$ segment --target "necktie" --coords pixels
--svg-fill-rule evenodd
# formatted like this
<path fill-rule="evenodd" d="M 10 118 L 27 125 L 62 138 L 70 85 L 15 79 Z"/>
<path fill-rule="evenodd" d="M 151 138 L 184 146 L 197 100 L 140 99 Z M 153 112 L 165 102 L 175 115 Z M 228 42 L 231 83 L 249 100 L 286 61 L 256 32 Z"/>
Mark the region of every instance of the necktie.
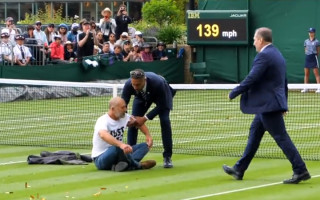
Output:
<path fill-rule="evenodd" d="M 22 45 L 20 48 L 22 59 L 25 59 L 24 51 L 23 50 Z"/>
<path fill-rule="evenodd" d="M 140 91 L 140 93 L 143 99 L 146 100 L 146 93 L 144 91 Z"/>

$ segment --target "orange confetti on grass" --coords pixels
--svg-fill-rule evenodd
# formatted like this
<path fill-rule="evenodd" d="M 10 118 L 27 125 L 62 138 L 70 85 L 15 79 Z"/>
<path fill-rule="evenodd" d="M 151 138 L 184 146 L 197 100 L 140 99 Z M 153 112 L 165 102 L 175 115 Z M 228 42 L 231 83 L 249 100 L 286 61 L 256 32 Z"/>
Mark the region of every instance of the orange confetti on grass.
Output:
<path fill-rule="evenodd" d="M 99 188 L 102 190 L 106 190 L 108 188 L 102 187 L 104 188 Z"/>
<path fill-rule="evenodd" d="M 32 195 L 30 195 L 30 200 L 32 200 L 36 198 Z"/>

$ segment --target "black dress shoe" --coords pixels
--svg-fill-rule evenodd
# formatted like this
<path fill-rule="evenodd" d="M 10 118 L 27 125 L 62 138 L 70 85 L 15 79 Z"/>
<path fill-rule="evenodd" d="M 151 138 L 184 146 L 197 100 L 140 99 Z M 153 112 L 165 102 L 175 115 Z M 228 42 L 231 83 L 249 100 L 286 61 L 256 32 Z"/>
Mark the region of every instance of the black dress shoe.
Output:
<path fill-rule="evenodd" d="M 164 166 L 163 164 L 164 168 L 172 168 L 173 166 L 172 161 L 170 157 L 164 157 Z"/>
<path fill-rule="evenodd" d="M 292 178 L 290 179 L 284 180 L 283 183 L 286 184 L 297 184 L 302 181 L 305 181 L 311 178 L 311 177 L 308 171 L 306 171 L 300 174 L 293 174 Z"/>
<path fill-rule="evenodd" d="M 233 176 L 236 180 L 242 180 L 243 178 L 243 174 L 237 171 L 232 167 L 226 166 L 228 165 L 223 165 L 223 169 L 225 172 L 226 173 L 229 175 Z"/>
<path fill-rule="evenodd" d="M 117 164 L 113 165 L 111 169 L 112 171 L 121 172 L 126 171 L 128 167 L 128 163 L 123 161 L 118 162 Z"/>

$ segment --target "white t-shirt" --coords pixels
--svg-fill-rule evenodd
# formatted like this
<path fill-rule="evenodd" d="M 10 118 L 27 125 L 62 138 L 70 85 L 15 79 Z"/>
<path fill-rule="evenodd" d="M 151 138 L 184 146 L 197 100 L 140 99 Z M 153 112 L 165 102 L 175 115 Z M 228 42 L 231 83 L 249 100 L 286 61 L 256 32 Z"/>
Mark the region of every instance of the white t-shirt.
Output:
<path fill-rule="evenodd" d="M 127 124 L 130 118 L 130 115 L 126 114 L 125 117 L 122 118 L 118 120 L 117 121 L 112 119 L 108 114 L 106 114 L 100 117 L 99 117 L 95 125 L 93 137 L 93 145 L 91 157 L 93 158 L 97 157 L 103 153 L 109 148 L 112 146 L 101 138 L 99 134 L 100 129 L 101 130 L 105 130 L 109 132 L 113 137 L 120 141 L 122 141 L 124 132 L 127 126 Z"/>

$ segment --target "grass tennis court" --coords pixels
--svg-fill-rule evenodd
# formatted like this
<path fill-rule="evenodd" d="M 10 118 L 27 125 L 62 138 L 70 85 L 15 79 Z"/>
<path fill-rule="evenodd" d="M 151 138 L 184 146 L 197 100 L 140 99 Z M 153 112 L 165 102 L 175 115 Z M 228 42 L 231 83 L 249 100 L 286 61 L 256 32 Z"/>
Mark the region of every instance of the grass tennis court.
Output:
<path fill-rule="evenodd" d="M 233 164 L 237 158 L 176 154 L 173 158 L 175 167 L 171 169 L 162 169 L 162 156 L 158 153 L 152 153 L 147 156 L 148 159 L 157 159 L 158 165 L 150 170 L 118 173 L 107 171 L 97 171 L 93 164 L 81 166 L 39 165 L 28 165 L 25 161 L 28 154 L 39 154 L 39 152 L 49 148 L 37 147 L 14 147 L 1 145 L 0 150 L 0 200 L 17 200 L 36 199 L 55 200 L 70 199 L 93 200 L 97 199 L 110 200 L 138 199 L 173 200 L 191 199 L 246 200 L 314 200 L 318 199 L 320 183 L 320 170 L 318 161 L 307 161 L 307 165 L 313 178 L 307 182 L 303 182 L 298 185 L 282 185 L 281 180 L 291 177 L 290 163 L 285 159 L 264 159 L 258 158 L 254 159 L 243 181 L 236 181 L 224 173 L 221 167 L 223 163 Z M 87 150 L 76 149 L 74 150 L 83 153 L 88 152 Z"/>
<path fill-rule="evenodd" d="M 319 118 L 320 96 L 313 93 L 302 94 L 298 91 L 292 91 L 289 95 L 289 113 L 285 118 L 288 132 L 304 158 L 308 160 L 307 165 L 313 178 L 309 181 L 298 185 L 283 185 L 281 180 L 289 178 L 292 174 L 289 162 L 283 158 L 281 151 L 266 133 L 257 155 L 245 176 L 243 181 L 236 181 L 225 174 L 221 168 L 223 164 L 233 165 L 243 151 L 246 143 L 249 128 L 253 115 L 243 115 L 239 109 L 239 98 L 230 102 L 227 99 L 228 90 L 183 90 L 178 92 L 174 100 L 174 109 L 171 114 L 174 144 L 173 169 L 162 169 L 162 147 L 158 119 L 147 122 L 154 140 L 154 147 L 147 158 L 157 160 L 158 165 L 151 170 L 119 173 L 96 170 L 93 164 L 81 166 L 27 165 L 26 160 L 28 155 L 38 155 L 42 151 L 69 150 L 81 153 L 90 153 L 93 128 L 96 119 L 106 111 L 107 103 L 111 96 L 62 98 L 58 99 L 19 101 L 4 103 L 0 103 L 1 116 L 0 125 L 0 200 L 25 199 L 59 200 L 64 199 L 174 199 L 216 199 L 223 200 L 244 199 L 293 200 L 308 199 L 313 200 L 318 198 L 318 189 L 320 184 L 319 141 L 320 136 L 319 127 Z"/>

